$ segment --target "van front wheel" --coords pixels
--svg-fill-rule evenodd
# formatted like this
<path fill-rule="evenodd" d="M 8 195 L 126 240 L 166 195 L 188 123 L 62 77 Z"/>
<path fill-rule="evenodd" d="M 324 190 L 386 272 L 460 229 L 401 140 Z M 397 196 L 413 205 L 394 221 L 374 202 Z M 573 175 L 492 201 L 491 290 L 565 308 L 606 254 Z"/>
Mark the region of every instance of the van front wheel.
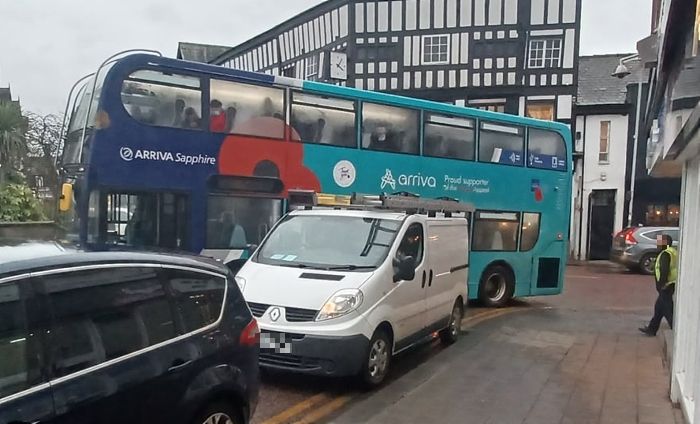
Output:
<path fill-rule="evenodd" d="M 487 268 L 482 275 L 479 287 L 479 298 L 484 305 L 490 307 L 505 307 L 512 297 L 514 293 L 514 277 L 510 269 L 501 265 L 492 265 Z"/>
<path fill-rule="evenodd" d="M 367 387 L 372 388 L 379 386 L 384 380 L 389 370 L 392 357 L 392 346 L 391 341 L 385 330 L 378 328 L 375 332 L 369 344 L 368 351 L 366 355 L 360 377 L 362 381 Z"/>

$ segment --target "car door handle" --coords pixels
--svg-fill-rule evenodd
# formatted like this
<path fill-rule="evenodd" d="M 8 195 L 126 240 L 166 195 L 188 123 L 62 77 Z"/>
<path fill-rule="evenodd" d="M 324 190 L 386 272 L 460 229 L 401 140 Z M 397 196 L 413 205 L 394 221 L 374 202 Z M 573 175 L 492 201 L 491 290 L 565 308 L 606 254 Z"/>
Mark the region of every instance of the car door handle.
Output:
<path fill-rule="evenodd" d="M 191 360 L 185 361 L 181 359 L 176 359 L 175 361 L 174 359 L 172 366 L 167 371 L 172 372 L 180 370 L 190 365 L 193 361 Z"/>
<path fill-rule="evenodd" d="M 429 279 L 428 286 L 430 287 L 432 286 L 433 276 L 433 270 L 430 270 L 429 275 Z"/>
<path fill-rule="evenodd" d="M 424 288 L 425 288 L 426 282 L 426 272 L 424 269 L 422 277 L 422 282 L 421 287 Z"/>

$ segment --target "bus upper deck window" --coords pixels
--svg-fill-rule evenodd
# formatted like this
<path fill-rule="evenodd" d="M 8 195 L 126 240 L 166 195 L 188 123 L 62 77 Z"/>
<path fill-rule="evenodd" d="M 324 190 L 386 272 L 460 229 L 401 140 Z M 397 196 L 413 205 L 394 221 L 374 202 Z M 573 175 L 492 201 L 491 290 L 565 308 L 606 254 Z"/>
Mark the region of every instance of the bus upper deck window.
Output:
<path fill-rule="evenodd" d="M 479 137 L 479 161 L 503 164 L 517 166 L 523 166 L 524 162 L 523 158 L 524 144 L 524 129 L 520 127 L 503 124 L 499 124 L 488 122 L 482 122 L 480 126 Z"/>
<path fill-rule="evenodd" d="M 356 106 L 355 101 L 322 96 L 310 95 L 305 93 L 294 92 L 291 114 L 291 125 L 294 131 L 292 135 L 294 139 L 307 143 L 325 144 L 346 147 L 356 147 L 357 143 L 355 126 Z"/>
<path fill-rule="evenodd" d="M 427 114 L 424 130 L 424 155 L 427 156 L 460 159 L 465 160 L 474 160 L 475 152 L 475 128 L 474 121 L 470 119 L 451 117 L 439 115 Z"/>
<path fill-rule="evenodd" d="M 567 171 L 566 149 L 565 142 L 561 135 L 553 131 L 530 128 L 528 134 L 528 149 L 527 162 L 528 166 L 532 168 L 549 169 L 563 171 Z"/>
<path fill-rule="evenodd" d="M 415 154 L 419 152 L 418 134 L 419 112 L 415 110 L 369 103 L 363 103 L 362 116 L 362 147 L 366 149 L 391 152 Z"/>
<path fill-rule="evenodd" d="M 149 70 L 140 70 L 132 74 L 122 85 L 122 101 L 126 110 L 133 118 L 142 123 L 151 125 L 191 129 L 201 129 L 202 104 L 199 78 L 174 74 L 170 74 Z"/>
<path fill-rule="evenodd" d="M 214 132 L 229 133 L 279 139 L 284 138 L 284 90 L 277 88 L 260 86 L 236 82 L 211 79 L 210 106 L 210 116 L 209 129 Z"/>

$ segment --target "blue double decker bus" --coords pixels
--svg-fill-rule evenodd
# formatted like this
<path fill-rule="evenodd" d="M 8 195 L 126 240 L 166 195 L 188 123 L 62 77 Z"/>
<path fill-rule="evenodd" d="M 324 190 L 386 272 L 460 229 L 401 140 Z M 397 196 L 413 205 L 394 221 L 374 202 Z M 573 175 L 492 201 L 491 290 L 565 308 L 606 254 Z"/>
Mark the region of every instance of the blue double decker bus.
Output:
<path fill-rule="evenodd" d="M 571 201 L 572 142 L 569 127 L 560 124 L 387 94 L 243 71 L 144 54 L 130 54 L 103 66 L 70 103 L 62 166 L 64 220 L 81 243 L 184 250 L 209 255 L 233 264 L 242 262 L 284 212 L 287 190 L 304 189 L 339 195 L 408 192 L 427 198 L 449 198 L 473 203 L 477 209 L 471 218 L 471 246 L 468 283 L 470 296 L 495 306 L 503 305 L 512 297 L 559 294 L 563 284 Z"/>

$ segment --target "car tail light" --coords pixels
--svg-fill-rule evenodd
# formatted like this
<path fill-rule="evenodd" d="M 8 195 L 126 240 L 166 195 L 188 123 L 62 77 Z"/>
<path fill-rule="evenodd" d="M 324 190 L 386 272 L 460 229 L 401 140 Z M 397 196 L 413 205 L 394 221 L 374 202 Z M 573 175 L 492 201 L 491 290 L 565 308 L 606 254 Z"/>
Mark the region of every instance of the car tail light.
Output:
<path fill-rule="evenodd" d="M 240 336 L 240 345 L 245 346 L 255 346 L 259 345 L 260 337 L 260 331 L 256 320 L 253 318 L 247 326 L 245 327 Z"/>
<path fill-rule="evenodd" d="M 633 234 L 633 231 L 629 231 L 625 233 L 625 243 L 628 245 L 632 245 L 637 244 L 637 240 L 635 238 Z"/>

